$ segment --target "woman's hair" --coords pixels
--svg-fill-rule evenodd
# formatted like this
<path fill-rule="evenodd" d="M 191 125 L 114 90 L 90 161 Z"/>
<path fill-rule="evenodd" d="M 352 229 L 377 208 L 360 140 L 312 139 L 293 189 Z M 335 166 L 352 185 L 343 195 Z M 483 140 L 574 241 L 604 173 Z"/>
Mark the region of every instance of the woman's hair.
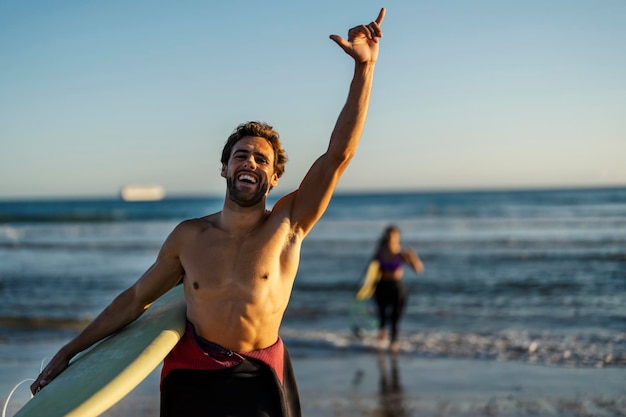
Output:
<path fill-rule="evenodd" d="M 278 132 L 274 130 L 272 126 L 264 122 L 250 121 L 238 126 L 228 138 L 223 149 L 221 159 L 221 164 L 228 164 L 229 159 L 234 145 L 241 139 L 246 136 L 252 136 L 265 138 L 271 145 L 274 151 L 274 170 L 279 179 L 284 172 L 287 160 L 287 156 L 281 144 Z"/>
<path fill-rule="evenodd" d="M 392 232 L 400 232 L 398 227 L 392 224 L 386 227 L 383 233 L 378 242 L 378 245 L 376 251 L 376 255 L 378 255 L 382 249 L 388 246 L 389 239 Z"/>

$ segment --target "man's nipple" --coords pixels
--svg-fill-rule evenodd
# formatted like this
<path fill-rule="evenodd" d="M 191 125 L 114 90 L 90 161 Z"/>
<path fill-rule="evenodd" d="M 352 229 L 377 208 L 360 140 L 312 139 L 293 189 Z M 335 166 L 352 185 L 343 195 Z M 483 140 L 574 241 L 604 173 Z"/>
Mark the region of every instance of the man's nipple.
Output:
<path fill-rule="evenodd" d="M 193 282 L 193 287 L 195 290 L 199 289 L 199 285 L 198 282 Z"/>

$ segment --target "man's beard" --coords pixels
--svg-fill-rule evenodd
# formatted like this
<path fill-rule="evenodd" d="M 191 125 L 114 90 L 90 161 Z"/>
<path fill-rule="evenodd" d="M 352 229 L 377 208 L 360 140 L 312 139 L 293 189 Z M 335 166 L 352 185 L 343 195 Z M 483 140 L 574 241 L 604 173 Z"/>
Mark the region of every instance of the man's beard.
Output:
<path fill-rule="evenodd" d="M 229 199 L 242 207 L 251 207 L 261 202 L 269 190 L 269 183 L 264 179 L 260 180 L 256 189 L 253 193 L 245 193 L 239 190 L 235 185 L 235 179 L 232 177 L 227 177 L 227 186 Z"/>

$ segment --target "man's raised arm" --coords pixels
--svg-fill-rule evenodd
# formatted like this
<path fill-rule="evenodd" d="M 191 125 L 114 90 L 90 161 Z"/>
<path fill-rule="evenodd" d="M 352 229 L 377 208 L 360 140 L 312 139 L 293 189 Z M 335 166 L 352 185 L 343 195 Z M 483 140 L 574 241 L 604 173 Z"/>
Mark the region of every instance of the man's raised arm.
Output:
<path fill-rule="evenodd" d="M 375 64 L 378 56 L 379 40 L 382 35 L 381 26 L 386 10 L 382 8 L 376 20 L 367 25 L 360 25 L 349 30 L 347 40 L 337 35 L 330 36 L 355 62 L 354 74 L 345 105 L 341 111 L 331 136 L 328 149 L 312 166 L 294 195 L 290 215 L 292 222 L 303 236 L 307 234 L 326 209 L 330 201 L 332 194 L 341 175 L 354 155 L 364 127 L 368 110 Z"/>

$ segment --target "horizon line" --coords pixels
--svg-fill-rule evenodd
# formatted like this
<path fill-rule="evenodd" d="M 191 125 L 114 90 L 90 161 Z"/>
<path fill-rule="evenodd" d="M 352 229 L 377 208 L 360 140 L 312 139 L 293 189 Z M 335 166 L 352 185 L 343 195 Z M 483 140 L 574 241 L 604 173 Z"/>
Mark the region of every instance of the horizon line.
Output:
<path fill-rule="evenodd" d="M 615 184 L 607 184 L 605 185 L 557 185 L 535 186 L 511 186 L 475 187 L 471 186 L 465 187 L 435 187 L 384 189 L 377 188 L 369 189 L 339 189 L 334 192 L 332 196 L 384 195 L 401 194 L 427 194 L 450 193 L 481 193 L 557 191 L 566 191 L 603 190 L 622 189 L 626 188 L 626 184 L 619 185 Z M 118 193 L 109 193 L 105 194 L 74 194 L 42 195 L 8 196 L 0 196 L 0 202 L 31 201 L 76 200 L 123 200 Z M 223 194 L 208 192 L 169 192 L 165 191 L 165 197 L 161 200 L 195 198 L 224 198 Z M 292 191 L 287 191 L 281 195 L 269 193 L 268 200 L 275 200 Z"/>

